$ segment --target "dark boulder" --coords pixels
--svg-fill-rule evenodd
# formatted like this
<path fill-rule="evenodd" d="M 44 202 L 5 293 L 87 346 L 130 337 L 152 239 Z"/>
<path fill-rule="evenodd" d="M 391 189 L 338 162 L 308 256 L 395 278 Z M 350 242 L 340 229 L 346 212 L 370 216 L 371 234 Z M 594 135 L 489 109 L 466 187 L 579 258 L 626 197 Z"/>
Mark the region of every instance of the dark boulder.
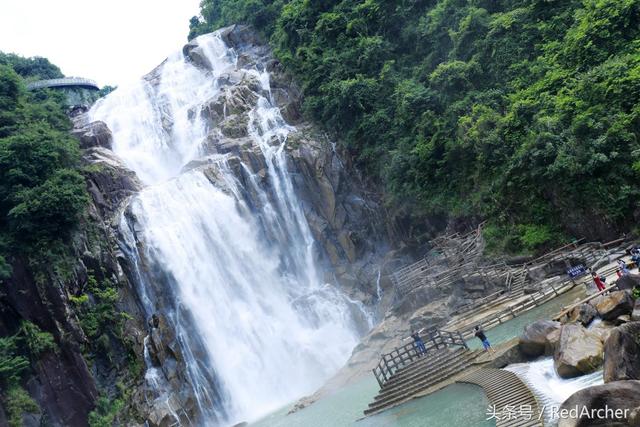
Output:
<path fill-rule="evenodd" d="M 634 304 L 633 310 L 631 316 L 632 321 L 640 321 L 640 299 L 639 299 L 635 301 Z"/>
<path fill-rule="evenodd" d="M 549 355 L 553 353 L 554 342 L 551 338 L 552 333 L 560 329 L 561 325 L 559 322 L 547 320 L 539 320 L 527 326 L 524 330 L 523 334 L 519 339 L 519 345 L 522 352 L 527 356 L 533 358 L 541 356 L 545 354 Z"/>
<path fill-rule="evenodd" d="M 636 286 L 640 286 L 640 275 L 636 274 L 629 274 L 621 277 L 616 282 L 618 289 L 623 290 L 631 290 Z"/>
<path fill-rule="evenodd" d="M 206 70 L 212 70 L 212 65 L 204 52 L 202 48 L 199 44 L 197 39 L 195 39 L 186 44 L 183 48 L 183 53 L 184 57 L 197 67 L 202 68 Z"/>
<path fill-rule="evenodd" d="M 640 322 L 630 322 L 622 325 L 612 330 L 608 338 L 605 343 L 605 358 L 603 375 L 605 383 L 622 380 L 640 380 L 640 347 Z"/>
<path fill-rule="evenodd" d="M 560 414 L 558 427 L 616 426 L 629 426 L 632 410 L 640 405 L 640 381 L 615 381 L 607 384 L 585 388 L 571 395 L 560 407 L 558 413 Z"/>

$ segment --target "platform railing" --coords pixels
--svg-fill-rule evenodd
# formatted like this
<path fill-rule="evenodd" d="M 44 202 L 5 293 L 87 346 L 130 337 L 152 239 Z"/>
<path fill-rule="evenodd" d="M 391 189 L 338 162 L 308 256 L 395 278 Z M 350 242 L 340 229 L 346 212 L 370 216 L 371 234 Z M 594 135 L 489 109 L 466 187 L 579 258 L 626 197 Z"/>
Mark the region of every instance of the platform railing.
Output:
<path fill-rule="evenodd" d="M 421 355 L 416 345 L 413 341 L 382 355 L 377 366 L 372 371 L 380 387 L 392 378 L 395 373 L 422 357 L 428 357 L 430 353 L 452 347 L 460 347 L 468 349 L 466 342 L 460 333 L 442 330 L 432 330 L 422 336 L 426 350 L 426 355 Z"/>

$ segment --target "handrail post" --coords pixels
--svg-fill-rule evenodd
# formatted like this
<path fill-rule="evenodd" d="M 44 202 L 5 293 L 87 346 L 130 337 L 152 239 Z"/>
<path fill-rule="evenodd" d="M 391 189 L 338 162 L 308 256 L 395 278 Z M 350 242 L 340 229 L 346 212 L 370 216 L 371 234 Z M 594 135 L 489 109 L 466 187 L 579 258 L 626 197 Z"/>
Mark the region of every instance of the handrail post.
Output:
<path fill-rule="evenodd" d="M 375 367 L 372 371 L 378 383 L 380 388 L 382 388 L 383 384 L 384 384 L 381 380 L 376 372 L 376 371 Z"/>

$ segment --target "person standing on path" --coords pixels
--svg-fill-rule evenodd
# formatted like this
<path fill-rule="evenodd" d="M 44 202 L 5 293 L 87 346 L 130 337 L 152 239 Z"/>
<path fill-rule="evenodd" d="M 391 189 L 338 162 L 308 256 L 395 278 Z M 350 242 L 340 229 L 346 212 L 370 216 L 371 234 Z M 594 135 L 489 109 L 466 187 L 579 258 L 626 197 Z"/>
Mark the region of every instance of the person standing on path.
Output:
<path fill-rule="evenodd" d="M 598 276 L 596 272 L 592 272 L 592 278 L 596 285 L 598 289 L 598 291 L 602 291 L 605 290 L 606 286 L 602 279 Z"/>
<path fill-rule="evenodd" d="M 491 346 L 484 332 L 480 327 L 481 326 L 475 326 L 475 334 L 474 334 L 477 338 L 481 340 L 484 350 L 491 353 L 495 353 Z"/>
<path fill-rule="evenodd" d="M 412 327 L 410 337 L 405 338 L 404 340 L 413 339 L 414 341 L 414 345 L 416 348 L 416 352 L 420 355 L 425 355 L 427 354 L 427 350 L 422 339 L 420 335 L 426 328 L 423 328 L 416 332 Z"/>
<path fill-rule="evenodd" d="M 621 272 L 623 276 L 627 275 L 631 272 L 630 271 L 625 261 L 621 259 L 618 260 L 618 265 Z"/>

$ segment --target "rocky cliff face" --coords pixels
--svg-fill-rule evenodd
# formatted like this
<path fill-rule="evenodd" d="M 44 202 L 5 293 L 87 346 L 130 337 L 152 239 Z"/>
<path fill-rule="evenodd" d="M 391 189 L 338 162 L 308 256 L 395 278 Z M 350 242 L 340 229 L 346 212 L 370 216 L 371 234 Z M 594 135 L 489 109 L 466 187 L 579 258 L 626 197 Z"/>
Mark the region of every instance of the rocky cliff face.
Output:
<path fill-rule="evenodd" d="M 366 188 L 344 154 L 337 151 L 335 144 L 314 125 L 303 120 L 300 109 L 301 94 L 295 83 L 284 71 L 279 63 L 251 29 L 243 26 L 234 26 L 223 30 L 222 36 L 226 44 L 234 49 L 238 56 L 238 66 L 245 69 L 266 70 L 270 72 L 271 93 L 263 93 L 257 75 L 242 71 L 227 74 L 220 83 L 224 88 L 218 97 L 211 99 L 203 111 L 210 128 L 208 153 L 230 154 L 229 161 L 241 181 L 247 179 L 247 174 L 239 169 L 240 161 L 251 166 L 250 172 L 266 179 L 267 173 L 264 157 L 247 137 L 250 112 L 256 105 L 260 95 L 270 99 L 280 108 L 282 115 L 295 129 L 288 137 L 287 146 L 290 171 L 293 175 L 297 193 L 304 203 L 305 215 L 319 246 L 318 256 L 333 268 L 329 270 L 353 297 L 370 305 L 376 302 L 377 295 L 376 282 L 381 259 L 389 248 L 389 235 L 378 196 Z M 184 47 L 184 52 L 197 66 L 210 68 L 195 41 Z M 197 162 L 186 167 L 208 167 Z M 211 178 L 215 180 L 215 170 L 210 168 Z"/>

